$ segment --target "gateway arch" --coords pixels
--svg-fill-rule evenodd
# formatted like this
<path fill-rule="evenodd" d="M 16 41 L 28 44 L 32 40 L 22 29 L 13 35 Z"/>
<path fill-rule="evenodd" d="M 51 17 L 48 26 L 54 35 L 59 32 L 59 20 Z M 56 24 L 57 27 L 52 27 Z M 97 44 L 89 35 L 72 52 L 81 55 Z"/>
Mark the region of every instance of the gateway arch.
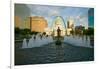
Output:
<path fill-rule="evenodd" d="M 52 27 L 52 31 L 54 36 L 57 36 L 57 32 L 58 26 L 60 28 L 61 32 L 61 34 L 59 35 L 64 36 L 66 33 L 66 25 L 63 18 L 60 16 L 56 16 L 56 17 L 53 22 Z"/>

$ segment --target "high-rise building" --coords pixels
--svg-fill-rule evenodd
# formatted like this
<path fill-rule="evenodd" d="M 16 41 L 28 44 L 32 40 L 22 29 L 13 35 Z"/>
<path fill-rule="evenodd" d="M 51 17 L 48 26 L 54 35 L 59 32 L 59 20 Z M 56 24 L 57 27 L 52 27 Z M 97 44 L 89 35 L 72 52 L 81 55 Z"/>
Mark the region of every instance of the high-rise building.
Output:
<path fill-rule="evenodd" d="M 90 27 L 94 27 L 94 8 L 90 8 L 88 11 L 88 26 Z"/>
<path fill-rule="evenodd" d="M 21 24 L 21 18 L 19 16 L 15 16 L 14 18 L 15 28 L 20 28 Z"/>
<path fill-rule="evenodd" d="M 14 9 L 15 7 L 14 11 L 15 19 L 15 23 L 17 27 L 18 27 L 19 25 L 20 29 L 24 29 L 28 27 L 25 27 L 29 25 L 25 25 L 29 23 L 26 22 L 26 18 L 30 16 L 31 12 L 30 8 L 25 4 L 16 4 L 18 3 L 14 4 Z M 16 24 L 16 23 L 17 23 L 18 24 Z"/>
<path fill-rule="evenodd" d="M 68 20 L 67 24 L 67 28 L 73 28 L 74 26 L 74 21 L 70 19 L 71 20 Z"/>
<path fill-rule="evenodd" d="M 70 19 L 67 21 L 67 35 L 70 35 L 71 34 L 71 30 L 72 32 L 74 28 L 74 20 Z"/>
<path fill-rule="evenodd" d="M 31 31 L 38 32 L 45 32 L 45 28 L 49 27 L 48 26 L 46 18 L 45 20 L 44 17 L 34 16 L 35 17 L 30 17 L 30 27 Z"/>
<path fill-rule="evenodd" d="M 24 21 L 24 28 L 26 29 L 30 29 L 30 17 L 26 17 Z"/>

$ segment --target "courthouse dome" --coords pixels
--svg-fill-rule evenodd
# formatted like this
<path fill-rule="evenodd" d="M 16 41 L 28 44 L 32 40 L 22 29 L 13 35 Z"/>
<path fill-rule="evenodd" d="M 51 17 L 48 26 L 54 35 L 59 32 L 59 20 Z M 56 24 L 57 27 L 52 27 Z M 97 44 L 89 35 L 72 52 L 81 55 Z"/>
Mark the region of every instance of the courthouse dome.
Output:
<path fill-rule="evenodd" d="M 61 16 L 57 16 L 54 20 L 53 24 L 53 28 L 57 25 L 61 25 L 65 30 L 66 26 L 66 25 L 63 18 Z"/>

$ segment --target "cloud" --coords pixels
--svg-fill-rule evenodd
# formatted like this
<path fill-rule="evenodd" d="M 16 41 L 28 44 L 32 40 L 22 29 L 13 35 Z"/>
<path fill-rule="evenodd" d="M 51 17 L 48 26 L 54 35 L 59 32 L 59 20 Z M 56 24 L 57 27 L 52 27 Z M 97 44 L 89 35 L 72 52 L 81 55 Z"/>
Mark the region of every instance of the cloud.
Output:
<path fill-rule="evenodd" d="M 28 6 L 31 10 L 31 14 L 34 15 L 46 16 L 47 17 L 56 16 L 60 15 L 60 11 L 62 8 L 61 7 L 57 7 L 53 6 L 55 7 L 51 6 L 47 6 L 41 5 L 43 6 L 39 5 L 28 5 Z"/>
<path fill-rule="evenodd" d="M 52 12 L 48 13 L 49 18 L 50 17 L 53 16 L 59 16 L 60 14 L 60 12 L 56 10 L 49 10 Z"/>
<path fill-rule="evenodd" d="M 46 18 L 48 22 L 48 23 L 52 23 L 52 22 L 54 18 L 52 17 L 57 16 L 61 16 L 65 19 L 65 23 L 67 19 L 68 20 L 70 18 L 74 19 L 75 20 L 75 24 L 77 24 L 77 25 L 81 23 L 83 23 L 85 25 L 86 22 L 87 24 L 87 15 L 88 11 L 87 10 L 89 9 L 85 8 L 81 8 L 75 7 L 77 8 L 73 7 L 65 7 L 55 6 L 41 5 L 34 5 L 30 4 L 32 5 L 27 5 L 31 10 L 31 15 L 34 16 L 42 16 Z"/>
<path fill-rule="evenodd" d="M 15 16 L 19 16 L 23 19 L 28 16 L 30 16 L 31 12 L 29 8 L 29 6 L 28 8 L 26 4 L 15 4 Z"/>

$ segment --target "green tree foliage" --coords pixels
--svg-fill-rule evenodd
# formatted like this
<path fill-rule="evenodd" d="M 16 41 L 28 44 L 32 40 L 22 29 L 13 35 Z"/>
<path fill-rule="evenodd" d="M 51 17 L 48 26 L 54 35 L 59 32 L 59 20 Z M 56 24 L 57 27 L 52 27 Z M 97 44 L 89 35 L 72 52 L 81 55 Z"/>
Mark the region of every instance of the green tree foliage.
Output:
<path fill-rule="evenodd" d="M 89 27 L 88 29 L 84 29 L 83 32 L 84 35 L 94 35 L 94 28 Z"/>
<path fill-rule="evenodd" d="M 23 29 L 15 28 L 15 34 L 23 35 L 30 34 L 31 30 L 30 32 L 30 29 Z"/>
<path fill-rule="evenodd" d="M 15 28 L 15 34 L 20 34 L 20 29 L 19 28 Z"/>

